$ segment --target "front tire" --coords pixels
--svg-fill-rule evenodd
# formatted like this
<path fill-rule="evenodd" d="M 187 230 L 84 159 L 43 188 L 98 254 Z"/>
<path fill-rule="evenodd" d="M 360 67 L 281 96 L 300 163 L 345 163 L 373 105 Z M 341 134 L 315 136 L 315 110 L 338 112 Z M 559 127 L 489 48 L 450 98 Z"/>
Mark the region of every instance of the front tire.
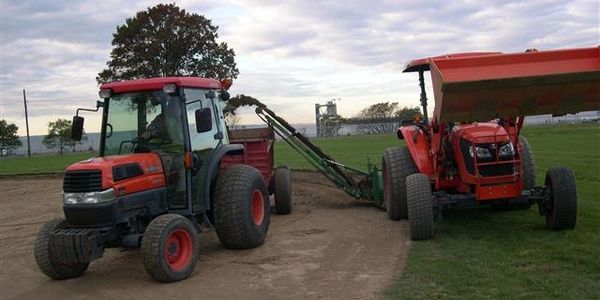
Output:
<path fill-rule="evenodd" d="M 407 147 L 400 147 L 398 148 L 389 148 L 385 149 L 382 160 L 382 168 L 384 184 L 384 203 L 389 219 L 394 220 L 407 219 L 408 215 L 407 205 L 406 184 L 406 177 L 417 172 L 413 159 Z"/>
<path fill-rule="evenodd" d="M 193 271 L 196 264 L 199 251 L 199 239 L 198 232 L 190 220 L 180 215 L 172 214 L 165 214 L 154 219 L 148 226 L 142 239 L 141 249 L 144 266 L 153 279 L 162 282 L 170 282 L 179 281 L 188 278 Z"/>
<path fill-rule="evenodd" d="M 428 240 L 434 237 L 434 223 L 433 198 L 431 189 L 431 185 L 427 176 L 421 173 L 409 175 L 406 180 L 408 212 L 408 216 L 410 227 L 410 231 L 411 239 L 416 241 L 421 240 Z"/>
<path fill-rule="evenodd" d="M 270 218 L 270 205 L 267 187 L 262 176 L 258 170 L 248 165 L 234 165 L 224 170 L 217 179 L 214 197 L 214 211 L 215 229 L 218 237 L 225 247 L 232 249 L 248 249 L 256 247 L 262 244 L 267 234 Z"/>
<path fill-rule="evenodd" d="M 56 249 L 51 241 L 51 234 L 57 229 L 67 228 L 68 226 L 65 220 L 61 219 L 56 219 L 45 224 L 38 233 L 34 245 L 34 255 L 36 263 L 41 271 L 46 275 L 52 279 L 61 280 L 79 277 L 85 272 L 89 265 L 89 263 L 68 263 L 60 262 L 56 253 L 62 249 Z"/>
<path fill-rule="evenodd" d="M 546 224 L 549 229 L 556 230 L 571 229 L 575 227 L 577 218 L 577 195 L 574 175 L 571 169 L 563 167 L 553 167 L 546 172 L 545 184 L 549 191 L 549 203 L 545 210 Z"/>
<path fill-rule="evenodd" d="M 531 147 L 529 143 L 525 137 L 519 136 L 519 142 L 521 146 L 520 158 L 522 166 L 523 173 L 522 180 L 524 190 L 528 190 L 536 186 L 536 165 L 534 156 Z"/>

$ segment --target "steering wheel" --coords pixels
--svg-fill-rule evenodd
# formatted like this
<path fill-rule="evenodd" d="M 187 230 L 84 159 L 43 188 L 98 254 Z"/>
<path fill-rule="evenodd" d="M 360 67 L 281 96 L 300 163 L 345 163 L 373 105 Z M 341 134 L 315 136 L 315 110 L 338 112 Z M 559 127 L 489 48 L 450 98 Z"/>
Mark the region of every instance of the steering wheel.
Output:
<path fill-rule="evenodd" d="M 135 151 L 133 150 L 138 147 L 135 146 L 139 143 L 139 141 L 135 139 L 133 140 L 124 140 L 120 142 L 118 153 L 120 155 L 122 151 L 123 145 L 127 143 L 131 143 L 132 144 L 131 149 L 129 152 L 131 153 Z"/>
<path fill-rule="evenodd" d="M 153 149 L 156 149 L 166 145 L 172 144 L 172 140 L 170 138 L 154 137 L 147 139 L 139 137 L 132 141 L 134 145 L 133 144 L 131 153 L 142 153 L 149 152 Z"/>

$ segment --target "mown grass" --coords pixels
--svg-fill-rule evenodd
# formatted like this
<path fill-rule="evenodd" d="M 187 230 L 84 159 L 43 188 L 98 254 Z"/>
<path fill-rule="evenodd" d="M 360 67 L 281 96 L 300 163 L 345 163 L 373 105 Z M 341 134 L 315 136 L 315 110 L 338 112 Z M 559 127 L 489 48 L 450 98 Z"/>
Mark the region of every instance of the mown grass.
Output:
<path fill-rule="evenodd" d="M 327 154 L 338 161 L 355 168 L 361 169 L 366 171 L 368 162 L 369 161 L 380 166 L 381 158 L 384 149 L 390 147 L 395 147 L 403 143 L 403 141 L 398 140 L 396 136 L 392 134 L 386 135 L 377 135 L 357 136 L 337 137 L 313 139 L 312 141 Z M 297 170 L 316 170 L 311 164 L 295 151 L 284 141 L 277 141 L 275 155 L 275 165 L 286 165 Z"/>
<path fill-rule="evenodd" d="M 523 133 L 533 147 L 537 165 L 537 183 L 543 184 L 546 169 L 554 165 L 570 166 L 574 171 L 577 183 L 579 203 L 579 217 L 576 229 L 559 232 L 546 230 L 543 218 L 538 215 L 536 206 L 526 211 L 499 212 L 488 209 L 477 209 L 445 211 L 443 220 L 437 224 L 436 239 L 424 242 L 413 242 L 405 270 L 386 291 L 386 297 L 391 299 L 440 298 L 545 299 L 550 298 L 573 299 L 600 299 L 600 127 L 596 125 L 585 126 L 535 127 L 525 129 Z"/>
<path fill-rule="evenodd" d="M 78 152 L 72 153 L 70 152 L 63 155 L 50 154 L 46 155 L 33 155 L 31 158 L 27 157 L 9 157 L 0 159 L 0 175 L 27 174 L 53 173 L 57 172 L 61 172 L 69 165 L 75 162 L 89 158 L 97 154 L 96 153 L 82 152 Z"/>

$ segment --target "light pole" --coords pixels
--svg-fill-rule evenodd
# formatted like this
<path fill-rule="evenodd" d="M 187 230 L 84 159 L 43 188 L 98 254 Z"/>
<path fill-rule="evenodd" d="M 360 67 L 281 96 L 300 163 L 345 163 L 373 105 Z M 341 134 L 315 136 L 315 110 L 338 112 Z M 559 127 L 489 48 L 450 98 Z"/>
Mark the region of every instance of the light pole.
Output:
<path fill-rule="evenodd" d="M 30 138 L 28 122 L 28 114 L 26 96 L 26 91 L 27 90 L 23 89 L 23 97 L 25 113 L 26 126 L 27 138 L 28 153 L 28 157 L 31 157 L 31 153 Z"/>

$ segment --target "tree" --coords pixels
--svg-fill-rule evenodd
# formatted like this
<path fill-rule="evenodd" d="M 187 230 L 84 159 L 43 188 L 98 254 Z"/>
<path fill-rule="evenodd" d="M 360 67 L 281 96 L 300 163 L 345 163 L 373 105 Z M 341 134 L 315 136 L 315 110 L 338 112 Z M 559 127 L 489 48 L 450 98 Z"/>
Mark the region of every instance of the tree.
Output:
<path fill-rule="evenodd" d="M 236 78 L 239 73 L 234 59 L 235 55 L 234 51 L 224 42 L 218 43 L 217 26 L 213 26 L 210 20 L 201 15 L 189 13 L 173 4 L 159 4 L 144 11 L 138 12 L 135 17 L 126 19 L 125 24 L 116 27 L 112 42 L 113 48 L 110 55 L 111 60 L 107 62 L 107 68 L 98 74 L 97 79 L 98 83 L 120 80 L 136 79 L 152 77 L 183 76 L 199 76 L 219 79 L 228 78 Z"/>
<path fill-rule="evenodd" d="M 380 119 L 393 118 L 398 110 L 398 106 L 399 106 L 397 102 L 380 102 L 382 103 L 377 103 L 369 106 L 365 108 L 359 112 L 359 117 L 365 118 L 376 119 Z"/>
<path fill-rule="evenodd" d="M 71 131 L 72 121 L 58 118 L 55 122 L 49 122 L 48 127 L 48 134 L 43 139 L 42 143 L 47 147 L 51 149 L 57 148 L 61 156 L 66 148 L 73 148 L 81 142 L 71 139 Z M 85 140 L 88 138 L 84 135 L 81 140 Z"/>
<path fill-rule="evenodd" d="M 321 136 L 325 137 L 338 136 L 340 130 L 347 120 L 339 115 L 328 115 L 321 117 Z"/>
<path fill-rule="evenodd" d="M 414 120 L 416 116 L 421 116 L 421 110 L 418 106 L 416 107 L 411 107 L 413 108 L 406 107 L 402 108 L 396 112 L 396 117 L 400 120 Z"/>
<path fill-rule="evenodd" d="M 356 117 L 354 118 L 355 122 L 360 123 L 357 130 L 362 133 L 369 134 L 390 133 L 395 131 L 402 120 L 413 120 L 416 115 L 420 114 L 420 110 L 419 107 L 415 107 L 411 108 L 407 107 L 400 108 L 398 102 L 381 102 L 369 106 L 360 111 Z"/>
<path fill-rule="evenodd" d="M 361 133 L 366 134 L 370 134 L 389 133 L 394 131 L 397 127 L 397 120 L 395 117 L 398 110 L 398 102 L 381 102 L 369 106 L 360 111 L 356 118 L 358 119 L 362 119 L 362 124 L 358 126 L 357 130 Z"/>
<path fill-rule="evenodd" d="M 18 127 L 13 123 L 8 124 L 6 120 L 0 120 L 0 154 L 4 150 L 13 147 L 21 146 L 22 144 L 20 140 L 18 134 L 17 136 Z"/>

